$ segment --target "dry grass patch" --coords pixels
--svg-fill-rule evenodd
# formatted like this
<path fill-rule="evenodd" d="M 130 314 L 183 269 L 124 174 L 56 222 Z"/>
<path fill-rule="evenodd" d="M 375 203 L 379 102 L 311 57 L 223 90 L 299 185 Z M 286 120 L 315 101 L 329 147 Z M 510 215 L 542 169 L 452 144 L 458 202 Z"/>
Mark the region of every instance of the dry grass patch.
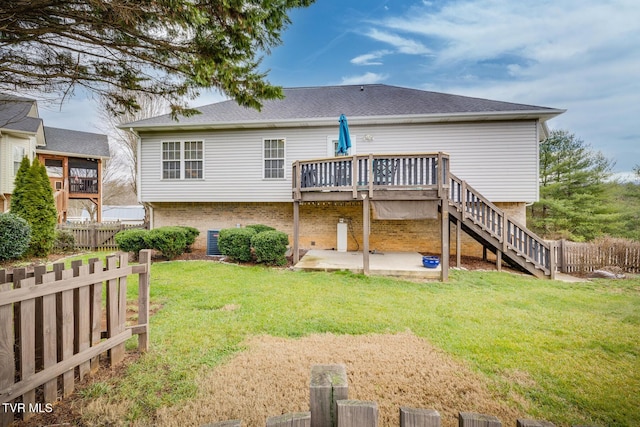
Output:
<path fill-rule="evenodd" d="M 458 411 L 482 412 L 498 416 L 505 425 L 515 425 L 517 418 L 525 416 L 524 412 L 504 402 L 504 398 L 493 393 L 487 380 L 420 338 L 408 332 L 394 335 L 365 335 L 361 336 L 318 334 L 298 339 L 277 338 L 270 336 L 255 337 L 247 343 L 247 349 L 226 363 L 200 375 L 198 396 L 182 405 L 161 409 L 153 423 L 160 426 L 178 426 L 197 425 L 230 419 L 242 419 L 244 426 L 264 426 L 267 417 L 309 409 L 309 381 L 311 366 L 315 364 L 345 364 L 347 368 L 350 399 L 377 401 L 379 407 L 381 426 L 399 426 L 398 413 L 400 406 L 437 409 L 441 413 L 444 426 L 456 426 Z"/>

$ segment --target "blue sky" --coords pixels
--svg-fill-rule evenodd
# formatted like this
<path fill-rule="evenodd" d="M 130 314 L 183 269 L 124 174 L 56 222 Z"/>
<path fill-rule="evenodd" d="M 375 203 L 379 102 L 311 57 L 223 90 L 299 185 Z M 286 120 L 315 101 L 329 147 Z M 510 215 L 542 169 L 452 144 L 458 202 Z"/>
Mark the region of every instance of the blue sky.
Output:
<path fill-rule="evenodd" d="M 568 130 L 616 162 L 614 172 L 627 172 L 640 162 L 640 3 L 636 0 L 556 0 L 552 1 L 476 0 L 429 1 L 411 0 L 318 0 L 311 7 L 291 12 L 292 23 L 283 34 L 283 43 L 263 59 L 263 68 L 269 71 L 269 82 L 286 87 L 378 83 L 564 109 L 568 112 L 548 122 L 551 128 Z M 95 132 L 98 128 L 92 100 L 80 96 L 63 104 L 61 113 L 44 107 L 39 110 L 47 125 Z M 221 100 L 220 94 L 205 94 L 191 104 L 197 106 Z"/>

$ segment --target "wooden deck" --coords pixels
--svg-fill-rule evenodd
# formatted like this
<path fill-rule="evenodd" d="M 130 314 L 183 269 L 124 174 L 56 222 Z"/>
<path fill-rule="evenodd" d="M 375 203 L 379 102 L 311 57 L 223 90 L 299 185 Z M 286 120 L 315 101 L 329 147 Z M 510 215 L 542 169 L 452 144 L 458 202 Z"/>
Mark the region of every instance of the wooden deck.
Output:
<path fill-rule="evenodd" d="M 322 201 L 359 199 L 363 193 L 373 200 L 440 200 L 448 185 L 448 170 L 449 158 L 446 153 L 420 153 L 422 154 L 359 155 L 302 161 L 296 161 L 293 165 L 293 199 L 300 201 Z"/>
<path fill-rule="evenodd" d="M 294 257 L 298 252 L 299 218 L 299 204 L 303 202 L 360 200 L 363 204 L 363 262 L 365 274 L 368 273 L 368 246 L 370 227 L 370 200 L 434 200 L 438 202 L 442 227 L 441 254 L 449 254 L 449 221 L 457 224 L 457 247 L 460 248 L 460 230 L 464 231 L 488 249 L 496 253 L 499 267 L 503 256 L 511 263 L 538 277 L 554 278 L 556 269 L 553 245 L 547 242 L 510 217 L 467 183 L 449 172 L 449 155 L 440 151 L 438 153 L 359 155 L 299 161 L 293 163 L 292 178 L 292 194 L 294 202 Z M 448 256 L 443 256 L 441 279 L 446 280 L 448 276 Z"/>

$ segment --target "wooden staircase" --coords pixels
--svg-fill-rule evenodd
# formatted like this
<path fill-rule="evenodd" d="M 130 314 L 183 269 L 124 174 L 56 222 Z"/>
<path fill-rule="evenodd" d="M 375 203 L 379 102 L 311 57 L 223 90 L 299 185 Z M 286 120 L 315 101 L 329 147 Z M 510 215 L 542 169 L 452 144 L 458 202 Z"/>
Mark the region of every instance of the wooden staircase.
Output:
<path fill-rule="evenodd" d="M 515 266 L 540 278 L 555 278 L 555 272 L 556 268 L 554 248 L 552 244 L 548 243 L 524 226 L 513 219 L 483 196 L 464 181 L 449 173 L 450 178 L 449 211 L 449 220 L 455 223 L 464 231 L 484 246 L 496 254 L 498 260 L 503 259 Z"/>

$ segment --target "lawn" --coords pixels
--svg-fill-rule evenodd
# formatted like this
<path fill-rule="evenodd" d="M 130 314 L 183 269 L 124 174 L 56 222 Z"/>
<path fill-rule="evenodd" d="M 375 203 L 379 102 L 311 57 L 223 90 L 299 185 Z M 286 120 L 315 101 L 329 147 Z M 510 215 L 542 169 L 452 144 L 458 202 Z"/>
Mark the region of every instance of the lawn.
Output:
<path fill-rule="evenodd" d="M 410 331 L 485 379 L 495 393 L 507 401 L 515 394 L 526 401 L 511 400 L 508 404 L 526 407 L 530 416 L 563 425 L 638 426 L 640 419 L 640 279 L 570 283 L 541 280 L 509 273 L 452 271 L 449 283 L 419 283 L 347 273 L 308 273 L 198 261 L 154 263 L 152 267 L 151 284 L 151 302 L 162 306 L 151 318 L 151 351 L 127 368 L 127 375 L 117 380 L 102 379 L 82 391 L 81 405 L 87 408 L 87 419 L 110 416 L 115 423 L 152 423 L 158 413 L 183 404 L 198 395 L 198 378 L 246 350 L 247 339 L 262 335 L 298 339 L 320 333 L 329 333 L 341 336 L 360 336 L 370 334 L 401 334 Z M 130 286 L 129 297 L 135 299 L 135 286 Z"/>

